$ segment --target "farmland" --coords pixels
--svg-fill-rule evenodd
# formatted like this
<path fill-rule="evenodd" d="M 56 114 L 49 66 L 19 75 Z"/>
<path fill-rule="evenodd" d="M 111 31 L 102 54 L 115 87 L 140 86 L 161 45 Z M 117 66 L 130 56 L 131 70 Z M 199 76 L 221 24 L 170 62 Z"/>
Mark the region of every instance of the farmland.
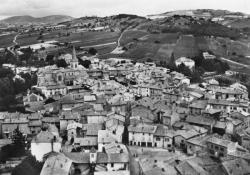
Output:
<path fill-rule="evenodd" d="M 138 31 L 129 31 L 131 32 L 126 32 L 121 40 L 121 42 L 122 46 L 126 46 L 129 50 L 123 54 L 121 56 L 135 58 L 142 60 L 149 58 L 156 60 L 160 60 L 165 59 L 169 56 L 170 56 L 172 52 L 176 42 L 179 36 L 179 34 L 170 33 L 158 34 L 151 34 L 146 32 Z"/>
<path fill-rule="evenodd" d="M 13 42 L 14 36 L 17 34 L 10 34 L 8 35 L 4 35 L 0 36 L 0 48 L 3 48 L 11 46 L 13 44 L 12 40 Z"/>
<path fill-rule="evenodd" d="M 75 46 L 87 46 L 92 45 L 103 44 L 112 42 L 116 42 L 119 36 L 119 33 L 113 32 L 90 32 L 74 33 L 70 33 L 69 36 L 66 36 L 66 34 L 64 34 L 60 36 L 58 30 L 57 32 L 53 31 L 54 32 L 44 33 L 42 37 L 42 38 L 44 41 L 48 41 L 55 40 L 63 43 L 68 42 L 73 42 Z M 30 34 L 20 35 L 17 40 L 20 46 L 24 46 L 39 43 L 39 41 L 37 40 L 39 36 L 39 33 L 34 33 Z M 60 31 L 63 32 L 67 32 L 65 31 Z"/>

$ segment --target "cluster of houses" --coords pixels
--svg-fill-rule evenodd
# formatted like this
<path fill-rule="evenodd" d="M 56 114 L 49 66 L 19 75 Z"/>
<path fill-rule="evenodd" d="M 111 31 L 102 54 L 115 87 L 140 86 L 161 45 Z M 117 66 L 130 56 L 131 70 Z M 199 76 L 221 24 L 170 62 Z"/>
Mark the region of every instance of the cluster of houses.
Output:
<path fill-rule="evenodd" d="M 142 148 L 161 149 L 171 152 L 179 151 L 189 156 L 199 157 L 200 155 L 220 159 L 224 174 L 232 174 L 235 170 L 230 167 L 237 164 L 240 160 L 241 172 L 250 173 L 247 165 L 250 160 L 250 132 L 249 128 L 250 120 L 248 92 L 246 86 L 236 82 L 229 87 L 221 87 L 218 81 L 211 78 L 200 84 L 191 84 L 189 78 L 178 72 L 171 72 L 168 68 L 158 67 L 153 63 L 136 63 L 129 59 L 110 58 L 105 60 L 84 57 L 80 59 L 91 61 L 90 67 L 86 68 L 80 65 L 74 49 L 73 54 L 61 55 L 59 59 L 63 59 L 69 64 L 68 68 L 60 68 L 53 66 L 40 68 L 37 72 L 38 80 L 37 85 L 32 88 L 23 99 L 27 114 L 5 112 L 0 114 L 0 136 L 5 140 L 11 139 L 14 130 L 18 127 L 27 138 L 32 137 L 30 150 L 37 160 L 45 162 L 41 172 L 42 175 L 53 174 L 53 172 L 60 172 L 60 174 L 93 174 L 98 175 L 131 174 L 131 162 L 132 156 L 129 151 L 130 147 Z M 213 174 L 201 165 L 186 160 L 170 166 L 179 174 Z M 195 64 L 185 57 L 176 60 L 176 64 L 186 64 L 191 70 Z M 151 168 L 148 173 L 164 174 L 164 172 L 153 172 Z M 206 54 L 207 59 L 212 59 L 210 55 Z"/>

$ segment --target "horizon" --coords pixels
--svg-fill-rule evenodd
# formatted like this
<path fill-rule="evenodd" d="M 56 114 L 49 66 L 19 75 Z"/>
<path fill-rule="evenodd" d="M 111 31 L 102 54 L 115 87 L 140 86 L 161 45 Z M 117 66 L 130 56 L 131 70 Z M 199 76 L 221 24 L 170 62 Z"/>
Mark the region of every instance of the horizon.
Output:
<path fill-rule="evenodd" d="M 232 11 L 225 9 L 207 9 L 205 8 L 201 9 L 199 8 L 195 9 L 183 9 L 167 11 L 151 14 L 144 15 L 140 15 L 131 13 L 120 13 L 108 15 L 109 16 L 121 14 L 125 14 L 134 15 L 145 17 L 152 15 L 156 15 L 161 14 L 168 12 L 181 11 L 186 11 L 197 10 L 201 10 L 205 9 L 206 10 L 220 10 L 229 11 L 233 13 L 238 13 L 236 12 L 242 13 L 248 15 L 250 15 L 250 13 L 247 13 L 239 11 Z M 65 14 L 50 14 L 43 16 L 44 15 L 40 16 L 36 16 L 27 14 L 23 14 L 23 15 L 4 16 L 0 16 L 0 20 L 2 20 L 13 17 L 24 16 L 28 16 L 36 18 L 41 18 L 51 16 L 68 16 L 73 18 L 90 17 L 94 16 L 101 17 L 108 17 L 106 16 L 90 15 L 79 16 L 79 17 L 72 16 Z"/>
<path fill-rule="evenodd" d="M 71 1 L 65 0 L 0 0 L 1 4 L 0 9 L 0 19 L 2 19 L 14 16 L 24 16 L 41 17 L 53 15 L 65 15 L 77 18 L 85 16 L 100 16 L 98 17 L 110 16 L 118 14 L 132 14 L 140 16 L 145 16 L 155 14 L 159 14 L 171 11 L 186 10 L 205 9 L 222 10 L 226 10 L 234 12 L 240 12 L 250 14 L 250 0 L 218 0 L 209 0 L 211 1 L 203 0 L 158 0 L 153 2 L 150 0 L 139 0 L 135 1 L 131 0 L 123 1 L 125 0 L 105 0 L 105 2 L 102 0 L 75 0 Z"/>

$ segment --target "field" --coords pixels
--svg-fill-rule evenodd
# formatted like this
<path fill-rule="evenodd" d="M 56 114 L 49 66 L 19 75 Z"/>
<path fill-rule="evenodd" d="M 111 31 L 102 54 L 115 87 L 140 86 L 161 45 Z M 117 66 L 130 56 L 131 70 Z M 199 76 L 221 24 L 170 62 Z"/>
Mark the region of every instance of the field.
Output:
<path fill-rule="evenodd" d="M 116 42 L 119 36 L 119 33 L 113 32 L 90 32 L 74 33 L 70 33 L 70 35 L 68 36 L 62 36 L 61 34 L 60 38 L 58 34 L 59 32 L 64 33 L 67 31 L 52 31 L 54 32 L 45 33 L 43 36 L 43 40 L 46 41 L 55 40 L 63 43 L 66 42 L 73 42 L 75 46 L 85 46 L 109 43 L 112 42 Z M 19 45 L 24 46 L 39 43 L 39 41 L 37 40 L 39 36 L 39 33 L 34 33 L 32 34 L 28 34 L 22 35 L 17 38 L 17 43 L 18 41 Z"/>
<path fill-rule="evenodd" d="M 187 35 L 183 35 L 179 33 L 166 33 L 152 34 L 147 32 L 139 31 L 130 31 L 125 33 L 121 39 L 121 45 L 126 47 L 128 50 L 120 56 L 124 57 L 128 57 L 143 61 L 149 58 L 158 61 L 162 60 L 168 62 L 169 58 L 173 52 L 176 59 L 182 56 L 191 57 L 191 58 L 199 55 L 201 51 L 210 51 L 216 55 L 225 57 L 234 61 L 245 64 L 250 65 L 250 59 L 245 57 L 250 55 L 250 48 L 248 46 L 246 41 L 233 41 L 227 38 L 215 37 L 197 36 Z"/>
<path fill-rule="evenodd" d="M 125 33 L 121 40 L 122 45 L 127 47 L 128 51 L 121 55 L 124 57 L 128 57 L 143 61 L 147 60 L 149 58 L 155 60 L 164 60 L 171 55 L 172 52 L 176 42 L 179 36 L 179 34 L 170 33 L 160 34 L 151 34 L 146 32 L 140 31 L 132 31 Z"/>
<path fill-rule="evenodd" d="M 144 31 L 130 30 L 132 31 L 128 31 L 124 32 L 124 33 L 120 41 L 120 43 L 122 46 L 134 41 L 134 39 L 138 39 L 144 36 L 148 35 L 148 33 Z"/>
<path fill-rule="evenodd" d="M 12 42 L 14 38 L 14 36 L 17 34 L 9 34 L 11 35 L 6 35 L 0 36 L 0 48 L 3 48 L 8 47 L 14 44 L 12 43 L 14 42 Z"/>

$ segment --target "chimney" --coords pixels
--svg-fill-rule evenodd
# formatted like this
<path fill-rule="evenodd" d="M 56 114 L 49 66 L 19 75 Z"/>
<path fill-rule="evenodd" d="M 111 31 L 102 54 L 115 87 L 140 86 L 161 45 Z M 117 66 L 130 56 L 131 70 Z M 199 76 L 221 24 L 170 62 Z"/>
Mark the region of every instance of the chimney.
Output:
<path fill-rule="evenodd" d="M 56 136 L 54 136 L 52 140 L 51 138 L 51 152 L 54 152 L 54 141 L 56 140 Z"/>

